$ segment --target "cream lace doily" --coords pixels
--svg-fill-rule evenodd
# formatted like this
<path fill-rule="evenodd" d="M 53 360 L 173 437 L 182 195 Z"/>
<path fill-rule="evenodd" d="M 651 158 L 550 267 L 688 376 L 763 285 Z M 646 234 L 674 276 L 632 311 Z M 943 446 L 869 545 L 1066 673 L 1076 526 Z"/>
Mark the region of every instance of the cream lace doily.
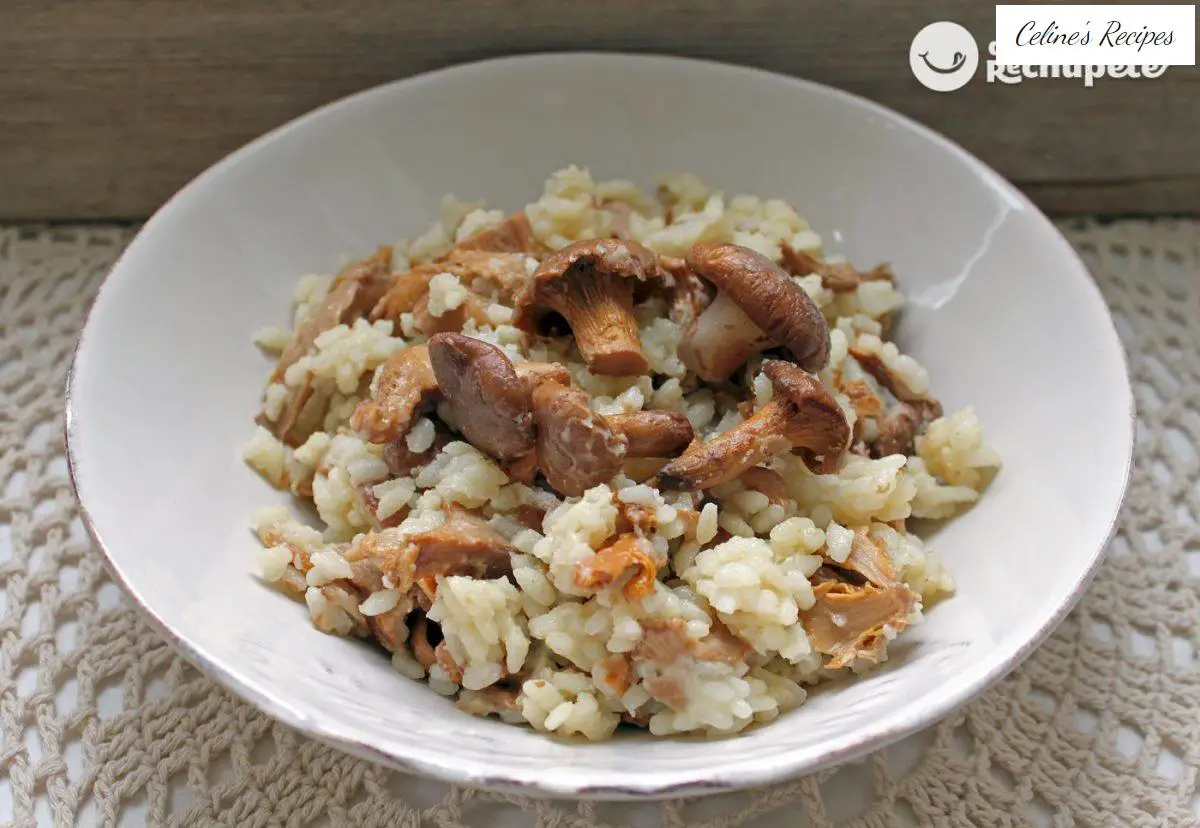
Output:
<path fill-rule="evenodd" d="M 1200 336 L 1200 222 L 1073 224 L 1064 228 L 1097 276 L 1131 357 L 1140 414 L 1135 470 L 1119 533 L 1089 593 L 1052 639 L 1010 677 L 950 719 L 859 764 L 764 790 L 700 800 L 631 804 L 549 802 L 480 793 L 393 773 L 308 740 L 266 718 L 185 664 L 141 619 L 112 583 L 76 515 L 63 455 L 61 396 L 72 347 L 92 295 L 131 233 L 123 228 L 0 227 L 0 489 L 0 817 L 18 824 L 320 825 L 583 828 L 602 826 L 888 826 L 927 822 L 952 825 L 1175 825 L 1193 822 L 1200 751 L 1200 484 Z"/>

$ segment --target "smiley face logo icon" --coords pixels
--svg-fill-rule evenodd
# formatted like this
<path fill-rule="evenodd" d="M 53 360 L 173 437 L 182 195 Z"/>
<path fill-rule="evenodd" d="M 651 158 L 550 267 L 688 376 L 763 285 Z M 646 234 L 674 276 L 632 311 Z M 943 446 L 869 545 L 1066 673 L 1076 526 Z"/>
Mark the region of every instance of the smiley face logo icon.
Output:
<path fill-rule="evenodd" d="M 972 35 L 961 25 L 947 21 L 940 21 L 928 25 L 919 31 L 910 45 L 910 66 L 914 75 L 921 84 L 932 90 L 941 92 L 952 91 L 962 87 L 972 78 L 978 68 L 979 54 L 977 45 Z"/>

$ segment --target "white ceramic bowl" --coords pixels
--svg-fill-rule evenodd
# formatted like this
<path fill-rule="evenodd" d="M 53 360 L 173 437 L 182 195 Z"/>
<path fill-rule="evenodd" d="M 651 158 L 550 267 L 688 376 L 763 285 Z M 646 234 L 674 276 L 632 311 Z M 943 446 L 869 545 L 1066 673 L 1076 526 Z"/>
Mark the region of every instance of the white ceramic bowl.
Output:
<path fill-rule="evenodd" d="M 150 220 L 109 276 L 88 321 L 72 373 L 67 424 L 72 473 L 88 522 L 116 577 L 168 638 L 202 670 L 274 716 L 322 740 L 394 766 L 467 784 L 557 795 L 632 797 L 710 792 L 769 782 L 853 758 L 936 721 L 1014 667 L 1062 620 L 1090 579 L 1111 533 L 1126 482 L 1132 442 L 1132 400 L 1121 348 L 1102 299 L 1069 245 L 1028 201 L 990 169 L 936 134 L 873 104 L 824 87 L 760 72 L 686 60 L 614 55 L 558 55 L 505 59 L 450 69 L 372 90 L 319 110 L 247 146 L 193 181 Z M 948 409 L 972 403 L 1006 466 L 976 508 L 937 533 L 934 543 L 959 581 L 957 596 L 937 606 L 881 671 L 816 693 L 801 709 L 737 737 L 708 743 L 628 737 L 601 744 L 569 743 L 461 712 L 423 686 L 401 678 L 377 650 L 315 631 L 302 606 L 265 587 L 253 575 L 250 511 L 287 498 L 268 488 L 239 458 L 270 365 L 250 341 L 257 327 L 285 323 L 292 285 L 303 272 L 329 272 L 349 256 L 424 228 L 448 190 L 513 210 L 536 198 L 546 174 L 573 161 L 604 177 L 628 177 L 649 185 L 663 172 L 692 170 L 726 190 L 785 197 L 807 216 L 832 249 L 860 262 L 891 261 L 911 302 L 900 323 L 900 345 L 926 365 Z"/>

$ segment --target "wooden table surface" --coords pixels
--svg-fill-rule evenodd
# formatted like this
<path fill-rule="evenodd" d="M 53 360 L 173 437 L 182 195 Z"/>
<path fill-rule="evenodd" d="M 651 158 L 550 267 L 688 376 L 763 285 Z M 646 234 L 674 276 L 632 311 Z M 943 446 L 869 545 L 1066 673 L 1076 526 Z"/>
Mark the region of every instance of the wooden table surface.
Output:
<path fill-rule="evenodd" d="M 503 54 L 584 49 L 671 53 L 757 66 L 827 83 L 884 103 L 950 136 L 1019 185 L 1047 210 L 1059 214 L 1200 213 L 1200 74 L 1195 67 L 1174 67 L 1157 80 L 1100 78 L 1090 89 L 1077 79 L 1033 79 L 1014 85 L 987 82 L 985 65 L 967 87 L 954 93 L 934 93 L 917 84 L 907 66 L 912 35 L 929 22 L 948 18 L 968 27 L 984 49 L 994 32 L 994 5 L 964 0 L 862 0 L 770 2 L 766 0 L 520 0 L 335 0 L 272 0 L 190 0 L 0 0 L 0 219 L 137 218 L 148 214 L 195 174 L 258 134 L 341 95 L 436 67 Z"/>

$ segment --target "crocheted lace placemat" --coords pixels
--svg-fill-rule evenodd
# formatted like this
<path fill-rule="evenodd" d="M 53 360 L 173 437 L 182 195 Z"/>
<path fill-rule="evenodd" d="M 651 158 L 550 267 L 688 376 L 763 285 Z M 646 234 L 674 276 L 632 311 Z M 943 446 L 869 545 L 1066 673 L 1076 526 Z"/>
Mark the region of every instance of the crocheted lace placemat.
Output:
<path fill-rule="evenodd" d="M 1007 679 L 948 720 L 858 764 L 766 789 L 708 799 L 632 804 L 549 802 L 470 791 L 395 773 L 310 741 L 265 717 L 189 667 L 144 623 L 108 576 L 78 519 L 66 472 L 61 425 L 62 390 L 72 348 L 92 296 L 132 231 L 117 227 L 0 227 L 0 730 L 0 818 L 27 824 L 319 825 L 583 828 L 634 826 L 716 828 L 812 825 L 1176 825 L 1193 821 L 1200 750 L 1200 529 L 1200 454 L 1200 335 L 1188 323 L 1200 319 L 1200 222 L 1073 223 L 1062 227 L 1095 273 L 1130 354 L 1140 414 L 1134 475 L 1118 535 L 1089 593 L 1049 642 Z"/>

